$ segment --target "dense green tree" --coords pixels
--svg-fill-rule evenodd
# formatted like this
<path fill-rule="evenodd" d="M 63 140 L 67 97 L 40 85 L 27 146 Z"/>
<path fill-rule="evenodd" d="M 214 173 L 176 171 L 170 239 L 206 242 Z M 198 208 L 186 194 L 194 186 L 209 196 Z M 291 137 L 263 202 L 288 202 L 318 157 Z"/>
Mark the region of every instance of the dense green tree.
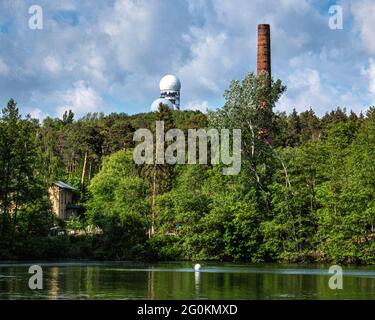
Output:
<path fill-rule="evenodd" d="M 302 126 L 300 118 L 295 109 L 293 109 L 293 111 L 289 117 L 288 120 L 288 130 L 287 128 L 288 136 L 287 145 L 293 147 L 297 146 L 299 144 Z"/>
<path fill-rule="evenodd" d="M 321 123 L 320 119 L 316 116 L 315 112 L 310 108 L 310 109 L 300 113 L 299 117 L 301 122 L 301 137 L 300 139 L 302 143 L 304 143 L 310 140 L 319 140 L 321 136 Z"/>
<path fill-rule="evenodd" d="M 63 125 L 72 124 L 74 120 L 74 112 L 73 114 L 72 110 L 68 110 L 70 111 L 65 111 L 63 115 L 62 121 Z"/>
<path fill-rule="evenodd" d="M 37 129 L 37 123 L 28 118 L 22 119 L 15 102 L 12 98 L 2 112 L 2 116 L 0 121 L 0 210 L 2 218 L 1 221 L 1 244 L 6 246 L 8 250 L 12 250 L 15 242 L 16 234 L 20 213 L 28 212 L 32 213 L 31 207 L 38 204 L 46 193 L 45 186 L 43 183 L 41 160 L 37 151 L 36 137 Z M 43 211 L 48 213 L 48 208 Z"/>
<path fill-rule="evenodd" d="M 274 135 L 273 139 L 273 143 L 275 147 L 286 147 L 288 144 L 288 134 L 289 136 L 288 129 L 288 115 L 284 112 L 276 111 L 273 118 Z"/>
<path fill-rule="evenodd" d="M 318 193 L 322 208 L 318 210 L 319 223 L 318 242 L 320 251 L 324 253 L 327 260 L 339 262 L 356 262 L 373 261 L 370 253 L 374 245 L 372 239 L 374 221 L 375 221 L 373 196 L 374 186 L 371 171 L 373 167 L 374 155 L 371 148 L 367 147 L 374 142 L 374 123 L 371 119 L 362 127 L 357 136 L 357 130 L 355 125 L 351 123 L 339 123 L 330 128 L 326 144 L 327 157 L 322 169 L 323 174 L 327 177 L 326 182 L 320 185 Z"/>
<path fill-rule="evenodd" d="M 323 179 L 319 171 L 322 160 L 324 156 L 318 143 L 311 140 L 309 143 L 301 147 L 295 148 L 287 148 L 282 151 L 282 156 L 288 169 L 288 179 L 285 179 L 285 173 L 282 167 L 275 173 L 274 180 L 270 188 L 271 189 L 273 210 L 271 219 L 263 222 L 261 228 L 264 234 L 263 250 L 271 259 L 291 261 L 304 261 L 312 258 L 314 247 L 314 236 L 317 230 L 317 220 L 316 216 L 317 204 L 316 188 Z"/>
<path fill-rule="evenodd" d="M 142 179 L 138 177 L 134 165 L 131 152 L 119 151 L 105 159 L 102 169 L 93 179 L 89 189 L 91 196 L 87 204 L 89 222 L 94 225 L 99 226 L 103 231 L 101 251 L 106 258 L 112 258 L 125 259 L 141 252 L 146 238 L 146 231 L 149 224 L 149 204 L 147 198 L 147 186 Z"/>
<path fill-rule="evenodd" d="M 276 103 L 285 89 L 280 80 L 275 81 L 268 79 L 267 75 L 257 78 L 252 72 L 245 76 L 242 82 L 236 81 L 232 82 L 229 89 L 224 94 L 226 101 L 223 108 L 209 114 L 210 126 L 216 128 L 237 129 L 241 129 L 242 145 L 242 170 L 247 171 L 254 182 L 265 205 L 269 206 L 269 193 L 267 189 L 268 180 L 272 174 L 270 168 L 273 164 L 272 136 L 275 129 L 272 126 L 273 108 Z"/>
<path fill-rule="evenodd" d="M 339 107 L 336 108 L 336 109 L 328 113 L 328 111 L 322 118 L 322 124 L 324 127 L 328 127 L 334 125 L 338 123 L 344 122 L 344 123 L 348 121 L 348 117 L 346 113 L 346 109 L 345 108 L 343 109 Z"/>

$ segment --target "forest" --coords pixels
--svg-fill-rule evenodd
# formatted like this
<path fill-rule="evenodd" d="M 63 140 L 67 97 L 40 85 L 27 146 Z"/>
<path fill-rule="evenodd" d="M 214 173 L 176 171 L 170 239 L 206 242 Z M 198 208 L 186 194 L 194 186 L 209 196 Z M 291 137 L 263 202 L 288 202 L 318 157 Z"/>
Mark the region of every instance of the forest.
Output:
<path fill-rule="evenodd" d="M 374 264 L 375 257 L 375 108 L 370 106 L 365 114 L 357 114 L 342 107 L 333 106 L 332 111 L 319 118 L 312 109 L 299 113 L 294 110 L 289 114 L 275 110 L 275 105 L 287 88 L 278 80 L 259 78 L 250 72 L 240 81 L 233 81 L 224 94 L 225 102 L 223 106 L 206 114 L 196 111 L 176 111 L 161 105 L 159 111 L 132 115 L 91 113 L 79 119 L 68 109 L 61 119 L 48 117 L 41 121 L 20 114 L 16 101 L 11 98 L 3 109 L 0 120 L 0 260 L 31 259 L 170 260 L 215 260 L 219 261 Z M 238 175 L 229 176 L 223 175 L 221 165 L 192 164 L 188 165 L 136 165 L 131 157 L 134 147 L 133 134 L 139 127 L 154 130 L 156 120 L 163 120 L 166 128 L 179 128 L 185 132 L 189 129 L 212 128 L 242 129 L 242 169 Z M 49 186 L 59 179 L 77 188 L 77 200 L 81 209 L 78 215 L 67 221 L 59 220 L 53 215 L 48 193 Z M 53 237 L 49 231 L 55 224 L 70 232 Z M 93 228 L 100 229 L 99 233 L 90 232 Z"/>

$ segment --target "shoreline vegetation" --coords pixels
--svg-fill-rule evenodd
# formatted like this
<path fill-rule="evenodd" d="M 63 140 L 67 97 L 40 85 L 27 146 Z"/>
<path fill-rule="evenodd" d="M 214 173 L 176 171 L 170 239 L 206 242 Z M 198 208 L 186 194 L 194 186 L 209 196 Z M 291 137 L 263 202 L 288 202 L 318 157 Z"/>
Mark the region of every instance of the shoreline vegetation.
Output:
<path fill-rule="evenodd" d="M 101 114 L 94 113 L 77 120 L 69 109 L 61 119 L 47 117 L 43 122 L 20 115 L 15 101 L 11 99 L 0 115 L 0 260 L 37 260 L 56 261 L 78 259 L 124 261 L 220 261 L 255 262 L 375 264 L 375 108 L 371 106 L 365 114 L 356 114 L 339 107 L 319 118 L 312 109 L 299 113 L 294 110 L 289 114 L 274 111 L 275 104 L 286 89 L 279 80 L 275 81 L 249 73 L 242 81 L 233 81 L 224 95 L 225 103 L 223 107 L 207 114 L 196 111 L 175 111 L 161 105 L 158 112 L 143 113 L 129 116 L 123 113 Z M 155 121 L 164 121 L 165 130 L 177 128 L 187 133 L 188 129 L 242 129 L 242 166 L 239 175 L 227 176 L 222 174 L 223 165 L 199 165 L 135 164 L 132 155 L 134 149 L 133 134 L 139 127 L 155 131 Z M 47 189 L 57 180 L 64 181 L 79 190 L 76 195 L 80 210 L 77 216 L 67 221 L 58 220 L 53 214 Z M 50 229 L 57 224 L 66 234 L 51 237 Z M 99 234 L 87 232 L 90 228 L 102 230 Z"/>

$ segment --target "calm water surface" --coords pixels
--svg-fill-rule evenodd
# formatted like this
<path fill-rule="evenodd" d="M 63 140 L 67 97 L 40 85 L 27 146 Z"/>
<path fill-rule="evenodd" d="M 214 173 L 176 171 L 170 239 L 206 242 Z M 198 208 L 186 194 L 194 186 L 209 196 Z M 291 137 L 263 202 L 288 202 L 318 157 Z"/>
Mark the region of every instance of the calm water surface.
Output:
<path fill-rule="evenodd" d="M 331 290 L 328 286 L 328 281 L 331 276 L 328 271 L 329 266 L 313 265 L 248 264 L 216 263 L 202 263 L 202 268 L 200 272 L 194 272 L 192 262 L 146 264 L 123 262 L 78 262 L 51 263 L 31 262 L 29 263 L 0 263 L 0 299 L 375 299 L 375 267 L 343 267 L 343 290 Z M 28 286 L 29 276 L 28 269 L 31 264 L 39 264 L 43 269 L 43 290 L 30 290 Z"/>

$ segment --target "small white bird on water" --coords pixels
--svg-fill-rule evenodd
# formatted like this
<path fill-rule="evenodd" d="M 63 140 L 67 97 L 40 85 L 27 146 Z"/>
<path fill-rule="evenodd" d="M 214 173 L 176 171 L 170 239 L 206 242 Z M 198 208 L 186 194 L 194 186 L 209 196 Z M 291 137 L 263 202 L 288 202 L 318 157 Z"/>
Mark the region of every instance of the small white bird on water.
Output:
<path fill-rule="evenodd" d="M 196 272 L 197 271 L 200 271 L 201 267 L 201 265 L 199 264 L 195 264 L 194 268 Z"/>

